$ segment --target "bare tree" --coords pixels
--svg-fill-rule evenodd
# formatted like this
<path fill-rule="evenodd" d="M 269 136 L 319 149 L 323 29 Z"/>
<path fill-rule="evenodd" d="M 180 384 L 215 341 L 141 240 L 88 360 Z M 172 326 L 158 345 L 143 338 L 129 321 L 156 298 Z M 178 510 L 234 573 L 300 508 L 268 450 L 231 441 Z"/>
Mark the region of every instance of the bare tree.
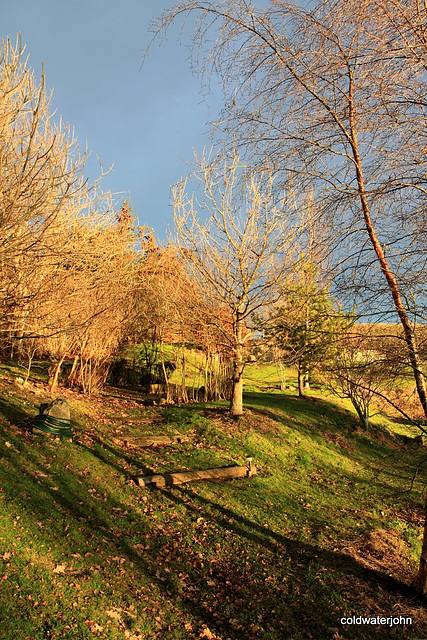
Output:
<path fill-rule="evenodd" d="M 419 355 L 415 327 L 417 319 L 424 314 L 423 285 L 426 265 L 424 201 L 427 187 L 425 143 L 426 118 L 425 101 L 426 64 L 425 29 L 426 5 L 418 0 L 375 2 L 348 0 L 327 0 L 317 3 L 312 11 L 278 0 L 261 10 L 246 0 L 222 1 L 194 0 L 179 4 L 164 15 L 157 26 L 160 31 L 178 16 L 196 16 L 194 43 L 203 74 L 219 73 L 225 92 L 225 109 L 216 125 L 256 161 L 291 172 L 302 186 L 306 182 L 315 187 L 315 197 L 341 234 L 340 261 L 345 256 L 346 285 L 371 311 L 374 300 L 378 314 L 393 311 L 401 323 L 419 398 L 427 417 L 427 399 L 424 375 Z"/>
<path fill-rule="evenodd" d="M 245 365 L 245 348 L 253 332 L 252 321 L 253 315 L 280 299 L 281 287 L 285 274 L 289 272 L 297 246 L 296 240 L 300 229 L 301 217 L 283 193 L 280 199 L 274 195 L 274 176 L 271 171 L 253 172 L 242 166 L 238 156 L 234 154 L 230 159 L 222 160 L 219 155 L 211 162 L 207 157 L 197 158 L 198 170 L 193 176 L 200 181 L 201 190 L 200 198 L 189 193 L 189 179 L 183 180 L 173 188 L 172 195 L 177 242 L 207 300 L 229 318 L 229 326 L 231 330 L 225 331 L 223 319 L 216 324 L 233 355 L 232 388 L 230 407 L 231 414 L 237 416 L 243 413 L 243 373 Z"/>
<path fill-rule="evenodd" d="M 134 284 L 134 265 L 135 255 L 132 250 L 133 231 L 113 222 L 115 218 L 113 211 L 108 218 L 103 211 L 91 215 L 89 219 L 76 222 L 71 232 L 76 247 L 71 248 L 62 266 L 61 288 L 58 293 L 67 301 L 62 305 L 54 291 L 53 298 L 41 306 L 45 324 L 51 335 L 44 339 L 47 351 L 56 362 L 52 377 L 51 388 L 56 387 L 62 366 L 66 360 L 74 360 L 70 374 L 71 380 L 85 392 L 89 393 L 97 389 L 105 380 L 109 366 L 123 338 L 125 329 L 130 320 L 132 303 L 131 295 Z"/>
<path fill-rule="evenodd" d="M 425 276 L 427 267 L 425 197 L 427 193 L 426 113 L 427 47 L 426 25 L 427 9 L 425 0 L 322 0 L 309 9 L 279 0 L 275 0 L 262 9 L 247 0 L 191 0 L 178 4 L 161 18 L 155 29 L 162 31 L 179 16 L 189 19 L 195 15 L 194 50 L 205 78 L 218 73 L 225 91 L 225 108 L 217 124 L 218 131 L 231 136 L 252 159 L 292 173 L 301 185 L 308 183 L 314 187 L 316 200 L 341 234 L 337 255 L 349 291 L 368 316 L 399 319 L 419 399 L 427 418 L 427 397 L 424 373 L 417 340 L 417 322 L 426 320 Z M 423 547 L 416 586 L 424 590 L 427 580 L 427 518 Z"/>
<path fill-rule="evenodd" d="M 2 43 L 0 54 L 0 316 L 0 334 L 5 341 L 30 340 L 64 331 L 70 332 L 70 307 L 79 295 L 78 278 L 83 272 L 81 267 L 96 244 L 95 239 L 101 228 L 111 227 L 113 214 L 111 195 L 102 191 L 98 182 L 89 185 L 83 174 L 85 159 L 70 126 L 53 117 L 51 97 L 46 91 L 43 69 L 38 81 L 29 65 L 19 36 L 15 45 L 8 40 Z M 116 254 L 122 252 L 123 260 L 123 243 L 118 243 Z M 112 244 L 108 250 L 111 257 L 115 252 Z M 76 276 L 74 284 L 70 284 L 72 276 Z"/>
<path fill-rule="evenodd" d="M 403 373 L 402 367 L 384 360 L 379 352 L 373 348 L 366 337 L 358 336 L 350 331 L 335 345 L 328 362 L 325 362 L 321 369 L 324 375 L 324 380 L 329 389 L 337 396 L 341 398 L 349 398 L 359 418 L 362 427 L 367 431 L 370 426 L 371 409 L 373 401 L 379 402 L 390 389 L 395 386 L 397 378 Z"/>

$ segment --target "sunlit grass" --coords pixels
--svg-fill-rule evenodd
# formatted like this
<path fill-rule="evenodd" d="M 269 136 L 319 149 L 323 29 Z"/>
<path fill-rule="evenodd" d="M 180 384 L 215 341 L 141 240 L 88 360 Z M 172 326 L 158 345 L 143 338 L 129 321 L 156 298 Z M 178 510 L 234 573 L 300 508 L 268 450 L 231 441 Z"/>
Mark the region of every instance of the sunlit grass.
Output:
<path fill-rule="evenodd" d="M 72 409 L 75 443 L 60 443 L 28 434 L 21 426 L 46 396 L 12 383 L 13 370 L 5 371 L 0 387 L 2 466 L 1 470 L 0 549 L 2 595 L 0 637 L 9 640 L 76 638 L 189 640 L 199 638 L 240 639 L 315 638 L 381 638 L 381 629 L 342 629 L 339 622 L 341 615 L 413 610 L 418 618 L 413 637 L 421 638 L 426 630 L 421 605 L 408 599 L 398 585 L 387 583 L 386 575 L 398 565 L 407 577 L 416 567 L 420 542 L 420 481 L 409 495 L 410 472 L 424 454 L 422 448 L 404 446 L 384 417 L 379 418 L 371 433 L 362 432 L 349 406 L 338 406 L 333 398 L 310 396 L 306 401 L 291 393 L 248 392 L 245 397 L 246 414 L 237 420 L 228 416 L 224 403 L 147 408 L 123 389 L 114 397 L 87 398 L 66 391 Z M 259 470 L 253 479 L 218 483 L 198 483 L 162 490 L 142 490 L 128 479 L 133 475 L 245 463 L 249 454 Z M 390 564 L 373 563 L 372 576 L 346 549 L 364 539 L 365 533 L 385 530 L 399 539 L 398 558 L 390 548 Z M 116 437 L 125 433 L 177 433 L 187 433 L 193 440 L 178 447 L 125 448 Z M 395 638 L 408 637 L 408 630 L 396 629 Z"/>

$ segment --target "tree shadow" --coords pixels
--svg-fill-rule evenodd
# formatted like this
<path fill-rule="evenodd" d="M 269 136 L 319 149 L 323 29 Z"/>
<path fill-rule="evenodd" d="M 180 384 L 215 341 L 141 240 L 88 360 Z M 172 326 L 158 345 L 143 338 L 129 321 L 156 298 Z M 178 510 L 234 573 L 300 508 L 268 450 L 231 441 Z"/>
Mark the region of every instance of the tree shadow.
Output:
<path fill-rule="evenodd" d="M 339 619 L 345 614 L 331 598 L 331 584 L 320 579 L 324 571 L 338 579 L 340 589 L 353 594 L 343 600 L 361 613 L 366 614 L 366 601 L 377 596 L 380 612 L 397 601 L 418 608 L 427 602 L 405 584 L 376 570 L 367 569 L 346 553 L 328 551 L 315 545 L 297 541 L 262 526 L 226 506 L 206 498 L 196 490 L 183 487 L 147 492 L 148 502 L 162 500 L 184 509 L 191 523 L 190 530 L 183 531 L 179 523 L 160 528 L 157 520 L 140 514 L 132 505 L 110 497 L 108 514 L 103 503 L 94 501 L 83 485 L 76 488 L 76 475 L 70 471 L 55 479 L 56 489 L 49 485 L 49 479 L 41 476 L 34 483 L 34 476 L 16 455 L 12 474 L 18 478 L 18 491 L 25 487 L 26 497 L 21 506 L 37 521 L 47 521 L 46 540 L 53 545 L 63 532 L 63 522 L 57 519 L 51 523 L 52 513 L 60 513 L 69 530 L 84 531 L 89 549 L 108 544 L 109 554 L 123 556 L 132 564 L 128 578 L 135 582 L 137 574 L 148 577 L 171 605 L 185 612 L 189 619 L 201 629 L 206 624 L 213 633 L 233 640 L 295 637 L 328 640 L 341 630 Z M 144 544 L 140 552 L 128 530 L 115 526 L 111 511 L 126 508 L 135 524 L 134 530 Z M 365 638 L 374 640 L 387 637 L 382 628 L 368 628 L 362 636 L 353 629 L 346 630 L 346 638 Z M 81 553 L 81 533 L 73 540 L 73 534 L 67 533 L 65 542 L 69 553 Z M 91 453 L 120 472 L 120 466 L 102 458 L 102 453 L 88 449 Z M 209 557 L 205 550 L 213 548 L 219 548 L 217 557 Z M 49 468 L 38 464 L 39 471 L 49 475 Z M 234 553 L 224 555 L 222 549 L 234 549 Z M 162 638 L 170 637 L 165 626 Z M 274 576 L 270 572 L 273 563 L 275 567 Z"/>
<path fill-rule="evenodd" d="M 121 449 L 117 449 L 108 444 L 98 436 L 91 435 L 91 441 L 94 446 L 90 446 L 81 442 L 75 442 L 76 445 L 90 453 L 96 458 L 116 471 L 120 472 L 124 477 L 129 477 L 133 474 L 130 473 L 129 467 L 137 467 L 143 474 L 150 475 L 154 474 L 155 472 L 151 467 L 147 467 L 141 460 L 130 455 Z M 111 456 L 124 460 L 128 466 L 125 466 L 113 461 Z"/>
<path fill-rule="evenodd" d="M 292 539 L 258 524 L 228 508 L 202 496 L 195 490 L 179 487 L 161 491 L 173 502 L 183 506 L 199 520 L 201 515 L 223 531 L 225 535 L 232 534 L 257 551 L 251 556 L 259 559 L 257 563 L 241 563 L 230 557 L 228 571 L 222 566 L 216 569 L 219 576 L 226 573 L 228 586 L 226 599 L 233 598 L 235 605 L 243 595 L 245 604 L 258 602 L 257 612 L 264 611 L 264 621 L 268 619 L 276 632 L 285 634 L 291 631 L 277 615 L 281 600 L 288 605 L 293 615 L 293 624 L 298 630 L 301 621 L 308 634 L 300 637 L 329 638 L 331 630 L 339 628 L 337 610 L 332 602 L 328 604 L 329 590 L 327 585 L 322 585 L 321 581 L 313 583 L 312 566 L 316 565 L 323 571 L 336 575 L 347 590 L 352 593 L 352 607 L 360 601 L 360 611 L 366 611 L 365 598 L 369 594 L 380 594 L 378 605 L 379 610 L 388 599 L 390 610 L 396 599 L 410 602 L 412 606 L 425 607 L 427 599 L 419 594 L 410 586 L 392 577 L 374 569 L 367 568 L 350 555 L 339 551 L 333 552 L 308 543 Z M 271 553 L 278 564 L 283 563 L 284 581 L 281 585 L 273 582 L 268 585 L 268 577 L 262 571 L 262 558 Z M 219 629 L 220 607 L 209 604 L 210 620 L 220 632 L 239 638 L 226 621 Z M 347 637 L 385 638 L 383 629 L 369 629 L 364 636 L 351 635 Z M 200 598 L 189 598 L 192 607 L 197 607 L 200 616 L 206 616 L 207 608 L 200 604 Z M 362 586 L 364 592 L 361 598 L 353 591 L 357 583 Z M 308 608 L 317 604 L 316 612 Z M 295 602 L 295 591 L 299 592 Z M 214 570 L 211 575 L 216 579 Z"/>
<path fill-rule="evenodd" d="M 110 554 L 123 556 L 134 566 L 128 570 L 129 580 L 136 581 L 143 576 L 148 577 L 171 605 L 183 611 L 200 629 L 205 625 L 221 638 L 265 640 L 288 638 L 322 640 L 338 637 L 373 640 L 389 637 L 389 631 L 381 627 L 343 629 L 339 622 L 341 616 L 368 613 L 373 601 L 381 613 L 397 604 L 411 608 L 425 606 L 426 600 L 402 582 L 373 569 L 368 569 L 348 554 L 330 551 L 312 544 L 295 540 L 261 525 L 225 505 L 202 496 L 198 490 L 185 487 L 148 491 L 146 497 L 154 503 L 162 499 L 185 510 L 191 524 L 185 532 L 177 522 L 161 528 L 155 519 L 140 514 L 135 507 L 110 497 L 107 513 L 104 503 L 93 500 L 74 471 L 66 471 L 55 479 L 55 488 L 42 476 L 36 480 L 19 456 L 14 456 L 14 489 L 28 494 L 19 506 L 36 520 L 51 522 L 53 512 L 62 516 L 45 531 L 46 539 L 55 544 L 58 537 L 65 537 L 69 553 L 82 551 L 81 531 L 90 547 L 108 544 Z M 120 475 L 127 474 L 127 465 L 136 465 L 146 474 L 154 473 L 138 459 L 92 435 L 90 444 L 69 445 L 81 447 Z M 114 526 L 113 509 L 126 509 L 136 523 L 135 528 L 145 548 L 138 550 L 125 527 Z M 336 592 L 344 595 L 335 602 L 331 582 L 337 582 Z M 409 632 L 397 629 L 394 638 L 407 637 Z M 65 533 L 64 521 L 70 529 L 81 532 L 73 539 L 73 533 Z M 49 475 L 49 468 L 37 463 L 38 471 Z M 217 559 L 207 554 L 219 544 Z M 0 400 L 0 411 L 10 406 Z M 18 408 L 16 416 L 29 417 Z M 342 602 L 352 610 L 341 611 Z M 165 626 L 162 638 L 170 637 Z M 324 571 L 333 578 L 325 580 Z M 134 487 L 135 499 L 140 489 Z"/>
<path fill-rule="evenodd" d="M 10 425 L 13 425 L 23 429 L 24 430 L 28 430 L 31 422 L 34 417 L 34 414 L 27 413 L 18 405 L 17 405 L 11 400 L 7 403 L 4 398 L 0 398 L 0 413 Z"/>
<path fill-rule="evenodd" d="M 359 564 L 350 556 L 346 554 L 333 552 L 286 537 L 254 522 L 230 509 L 203 497 L 191 489 L 180 487 L 167 491 L 168 498 L 175 502 L 182 504 L 195 513 L 199 514 L 200 510 L 189 503 L 190 500 L 198 503 L 203 506 L 203 512 L 207 508 L 213 520 L 223 528 L 230 529 L 240 536 L 273 552 L 283 551 L 283 547 L 294 556 L 303 560 L 314 556 L 322 561 L 323 566 L 334 567 L 338 565 L 347 572 L 363 575 L 367 580 L 372 580 L 383 588 L 409 597 L 413 597 L 421 603 L 427 604 L 427 599 L 421 597 L 409 586 L 389 576 L 384 575 L 374 570 L 367 569 Z"/>
<path fill-rule="evenodd" d="M 359 427 L 359 420 L 350 411 L 331 401 L 314 396 L 306 396 L 302 398 L 296 395 L 282 394 L 275 394 L 252 392 L 247 392 L 245 395 L 246 405 L 250 408 L 255 408 L 262 413 L 266 412 L 273 419 L 282 418 L 287 416 L 279 416 L 273 411 L 269 411 L 268 407 L 274 407 L 289 414 L 294 418 L 302 420 L 301 425 L 306 426 L 304 420 L 308 418 L 315 418 L 317 422 L 320 417 L 326 417 L 331 420 L 332 426 L 340 426 L 341 429 L 343 424 L 349 425 L 348 430 L 351 431 Z"/>

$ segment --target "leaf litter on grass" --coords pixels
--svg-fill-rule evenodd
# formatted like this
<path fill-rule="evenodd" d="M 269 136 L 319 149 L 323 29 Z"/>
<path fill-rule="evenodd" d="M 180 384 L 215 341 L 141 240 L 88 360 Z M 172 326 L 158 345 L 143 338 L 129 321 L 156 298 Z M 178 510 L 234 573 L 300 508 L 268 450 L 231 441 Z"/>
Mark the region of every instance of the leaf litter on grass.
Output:
<path fill-rule="evenodd" d="M 343 634 L 338 622 L 343 611 L 389 612 L 411 610 L 414 620 L 413 638 L 427 628 L 423 606 L 408 597 L 401 585 L 408 581 L 416 559 L 411 548 L 386 527 L 381 534 L 381 511 L 392 514 L 398 525 L 412 531 L 418 525 L 403 518 L 404 501 L 387 482 L 387 468 L 381 486 L 374 483 L 379 461 L 374 450 L 362 449 L 350 430 L 340 433 L 333 422 L 325 428 L 324 416 L 316 422 L 321 403 L 307 407 L 298 400 L 252 394 L 251 411 L 239 421 L 230 420 L 223 407 L 185 407 L 187 426 L 199 434 L 198 462 L 210 464 L 226 455 L 242 462 L 250 449 L 262 473 L 249 481 L 233 481 L 219 485 L 203 483 L 184 488 L 144 493 L 126 481 L 126 470 L 161 464 L 191 467 L 192 448 L 163 451 L 138 451 L 130 456 L 111 441 L 111 419 L 120 401 L 98 400 L 94 414 L 90 401 L 69 391 L 69 399 L 83 420 L 75 426 L 83 445 L 54 446 L 47 440 L 35 440 L 7 421 L 3 423 L 9 467 L 4 467 L 1 498 L 5 508 L 0 542 L 7 593 L 11 598 L 5 613 L 13 622 L 4 640 L 17 640 L 23 624 L 27 638 L 75 638 L 77 628 L 83 639 L 94 636 L 109 639 L 196 639 L 210 633 L 221 640 L 292 638 L 323 640 Z M 163 410 L 150 408 L 150 416 L 159 418 L 137 426 L 161 434 Z M 40 618 L 35 602 L 43 603 L 44 635 L 39 634 Z M 129 405 L 119 420 L 139 409 L 143 419 L 145 408 Z M 327 526 L 328 537 L 315 544 L 314 531 L 323 532 Z M 366 630 L 366 638 L 380 638 L 379 630 Z M 349 638 L 357 638 L 354 630 L 345 630 Z M 48 479 L 55 472 L 55 487 Z M 24 391 L 16 391 L 16 404 Z M 71 558 L 80 566 L 72 569 Z M 204 418 L 189 418 L 192 412 Z M 386 582 L 390 573 L 396 582 Z"/>

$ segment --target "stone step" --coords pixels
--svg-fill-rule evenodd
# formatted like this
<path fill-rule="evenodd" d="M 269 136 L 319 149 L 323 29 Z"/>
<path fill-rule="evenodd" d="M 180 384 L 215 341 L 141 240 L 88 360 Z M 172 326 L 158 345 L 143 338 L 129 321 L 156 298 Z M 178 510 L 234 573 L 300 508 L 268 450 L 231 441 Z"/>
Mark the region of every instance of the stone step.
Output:
<path fill-rule="evenodd" d="M 192 438 L 188 436 L 178 434 L 173 436 L 159 435 L 134 435 L 116 436 L 115 439 L 121 442 L 126 446 L 133 446 L 146 447 L 160 445 L 175 445 L 187 442 L 191 442 Z"/>

